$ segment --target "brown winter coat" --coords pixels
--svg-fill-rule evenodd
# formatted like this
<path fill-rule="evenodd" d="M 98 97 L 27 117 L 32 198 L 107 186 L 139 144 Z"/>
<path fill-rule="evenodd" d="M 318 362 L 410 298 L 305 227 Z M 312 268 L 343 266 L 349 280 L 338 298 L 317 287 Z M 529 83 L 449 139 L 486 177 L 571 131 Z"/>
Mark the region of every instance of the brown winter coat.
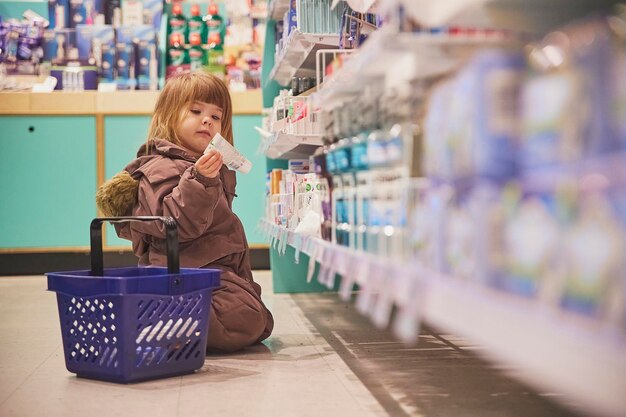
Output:
<path fill-rule="evenodd" d="M 172 216 L 178 224 L 180 263 L 182 267 L 208 267 L 221 269 L 221 287 L 214 291 L 210 318 L 208 348 L 226 351 L 234 351 L 269 337 L 273 327 L 273 317 L 260 299 L 261 287 L 253 281 L 249 260 L 249 251 L 242 223 L 232 210 L 232 201 L 235 196 L 236 174 L 223 166 L 217 178 L 205 178 L 195 171 L 194 164 L 196 159 L 183 148 L 165 140 L 154 140 L 149 147 L 145 144 L 139 149 L 137 158 L 124 169 L 131 176 L 120 174 L 100 187 L 97 197 L 98 205 L 107 215 L 160 216 Z M 119 237 L 131 240 L 140 265 L 166 265 L 164 225 L 156 223 L 133 222 L 115 226 Z"/>

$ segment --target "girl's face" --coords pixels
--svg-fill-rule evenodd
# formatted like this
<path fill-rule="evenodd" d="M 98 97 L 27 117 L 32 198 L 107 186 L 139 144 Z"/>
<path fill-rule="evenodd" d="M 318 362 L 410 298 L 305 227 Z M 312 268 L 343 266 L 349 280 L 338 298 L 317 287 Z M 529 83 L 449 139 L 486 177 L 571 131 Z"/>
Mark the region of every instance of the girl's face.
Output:
<path fill-rule="evenodd" d="M 220 133 L 222 128 L 222 120 L 223 112 L 221 108 L 216 105 L 197 101 L 191 104 L 188 110 L 184 110 L 177 133 L 184 147 L 190 151 L 196 156 L 201 156 L 211 140 L 216 133 Z"/>

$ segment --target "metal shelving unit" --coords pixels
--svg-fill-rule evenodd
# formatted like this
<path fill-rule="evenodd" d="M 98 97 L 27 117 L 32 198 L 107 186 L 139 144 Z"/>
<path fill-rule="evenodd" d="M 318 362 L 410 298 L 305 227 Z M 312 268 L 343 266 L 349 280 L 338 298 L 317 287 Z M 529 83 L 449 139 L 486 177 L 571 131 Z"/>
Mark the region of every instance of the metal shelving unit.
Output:
<path fill-rule="evenodd" d="M 416 313 L 421 319 L 474 341 L 484 347 L 489 354 L 488 358 L 514 368 L 516 375 L 535 386 L 564 393 L 578 400 L 591 412 L 609 416 L 621 416 L 626 407 L 626 337 L 623 331 L 572 313 L 566 313 L 535 300 L 523 298 L 422 268 L 416 264 L 381 258 L 308 236 L 299 235 L 283 227 L 264 221 L 262 227 L 274 246 L 283 254 L 287 245 L 293 246 L 297 259 L 302 252 L 309 256 L 309 262 L 320 262 L 321 283 L 333 288 L 335 272 L 351 283 L 358 282 L 362 293 L 383 292 L 376 277 L 387 277 L 393 281 L 387 283 L 385 294 L 390 298 L 379 302 L 391 302 L 400 306 L 406 303 L 407 296 L 415 296 Z M 376 317 L 377 305 L 372 305 L 374 322 L 384 327 L 388 324 Z M 419 288 L 418 292 L 407 294 L 407 288 Z"/>
<path fill-rule="evenodd" d="M 299 235 L 264 220 L 262 227 L 278 252 L 284 254 L 288 245 L 294 247 L 297 263 L 301 253 L 308 254 L 311 264 L 308 269 L 310 281 L 316 261 L 320 266 L 318 281 L 332 289 L 336 273 L 342 276 L 342 298 L 349 299 L 353 282 L 361 286 L 356 302 L 377 292 L 372 305 L 361 310 L 381 326 L 388 324 L 389 316 L 384 314 L 386 306 L 379 307 L 375 304 L 384 302 L 406 307 L 408 301 L 413 304 L 417 324 L 422 320 L 474 341 L 484 347 L 489 359 L 515 370 L 515 375 L 534 386 L 567 394 L 593 415 L 623 416 L 626 404 L 626 331 L 615 326 L 561 310 L 557 307 L 435 272 L 414 263 L 381 258 L 308 236 Z M 327 109 L 346 104 L 363 90 L 363 85 L 376 82 L 393 83 L 395 78 L 405 77 L 409 66 L 411 79 L 424 79 L 441 76 L 454 71 L 479 48 L 487 46 L 514 46 L 517 42 L 505 37 L 454 37 L 431 34 L 395 33 L 382 29 L 373 33 L 362 47 L 345 61 L 343 66 L 325 81 L 313 95 L 314 107 Z M 594 10 L 607 10 L 617 2 L 604 0 L 582 0 L 573 4 L 567 0 L 452 0 L 448 2 L 429 0 L 384 0 L 378 3 L 378 12 L 402 3 L 407 13 L 424 25 L 468 24 L 474 27 L 522 30 L 528 33 L 540 33 Z M 271 76 L 278 81 L 286 83 L 307 58 L 293 46 L 276 64 Z M 268 142 L 267 154 L 282 141 L 293 143 L 293 149 L 304 144 L 276 133 Z M 302 148 L 303 156 L 308 156 L 321 142 L 307 150 Z"/>
<path fill-rule="evenodd" d="M 268 18 L 275 20 L 281 20 L 284 14 L 289 8 L 289 0 L 270 0 L 268 7 Z"/>
<path fill-rule="evenodd" d="M 339 35 L 335 34 L 318 34 L 302 33 L 299 29 L 294 29 L 287 40 L 281 55 L 277 59 L 273 68 L 270 74 L 270 78 L 276 80 L 280 85 L 286 86 L 291 82 L 291 78 L 298 74 L 307 73 L 313 77 L 315 74 L 315 52 L 320 48 L 328 49 L 333 47 L 338 48 L 339 39 Z"/>
<path fill-rule="evenodd" d="M 297 135 L 281 133 L 274 133 L 263 137 L 259 147 L 259 152 L 264 154 L 268 157 L 274 159 L 295 159 L 308 158 L 322 143 L 321 135 Z"/>
<path fill-rule="evenodd" d="M 387 79 L 396 79 L 400 78 L 421 79 L 440 76 L 455 70 L 479 48 L 499 46 L 515 45 L 514 41 L 498 36 L 450 36 L 431 34 L 397 33 L 380 29 L 372 34 L 361 49 L 347 57 L 345 64 L 324 82 L 314 96 L 314 101 L 318 107 L 331 108 L 341 104 L 362 91 L 363 84 L 373 82 L 383 82 Z M 403 62 L 402 71 L 398 72 L 398 65 L 390 66 L 389 62 Z"/>

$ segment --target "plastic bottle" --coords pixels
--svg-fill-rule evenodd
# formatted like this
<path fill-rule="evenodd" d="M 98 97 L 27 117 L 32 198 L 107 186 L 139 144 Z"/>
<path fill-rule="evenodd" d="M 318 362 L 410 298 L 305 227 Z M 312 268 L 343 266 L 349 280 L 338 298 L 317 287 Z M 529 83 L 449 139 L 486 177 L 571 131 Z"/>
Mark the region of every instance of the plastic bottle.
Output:
<path fill-rule="evenodd" d="M 184 39 L 183 34 L 175 32 L 171 34 L 169 39 L 168 58 L 168 66 L 180 66 L 188 63 L 188 55 L 185 49 L 184 44 Z"/>
<path fill-rule="evenodd" d="M 189 36 L 190 47 L 188 53 L 189 54 L 190 70 L 194 71 L 202 69 L 207 63 L 207 59 L 206 52 L 202 46 L 201 34 L 197 33 L 190 33 Z"/>
<path fill-rule="evenodd" d="M 208 8 L 208 13 L 203 19 L 205 22 L 207 30 L 207 38 L 209 43 L 211 43 L 211 35 L 217 33 L 219 36 L 219 47 L 223 49 L 223 44 L 225 37 L 225 28 L 223 16 L 219 15 L 219 6 L 212 1 Z M 214 36 L 213 39 L 217 40 L 218 38 Z"/>
<path fill-rule="evenodd" d="M 182 3 L 173 3 L 171 14 L 168 19 L 168 35 L 178 33 L 183 35 L 183 44 L 184 42 L 184 36 L 186 36 L 187 30 L 187 20 L 183 13 Z"/>
<path fill-rule="evenodd" d="M 209 33 L 208 43 L 207 62 L 208 60 L 207 70 L 211 73 L 220 77 L 224 77 L 225 73 L 224 52 L 219 32 L 215 32 L 213 33 Z"/>
<path fill-rule="evenodd" d="M 191 39 L 193 34 L 200 34 L 201 44 L 206 44 L 208 39 L 207 34 L 207 26 L 205 25 L 203 17 L 200 14 L 200 6 L 197 4 L 193 4 L 190 11 L 191 15 L 187 23 L 188 27 L 188 33 L 189 43 L 191 43 Z"/>
<path fill-rule="evenodd" d="M 106 4 L 105 23 L 111 25 L 115 28 L 121 26 L 122 15 L 121 10 L 121 0 L 109 0 Z"/>

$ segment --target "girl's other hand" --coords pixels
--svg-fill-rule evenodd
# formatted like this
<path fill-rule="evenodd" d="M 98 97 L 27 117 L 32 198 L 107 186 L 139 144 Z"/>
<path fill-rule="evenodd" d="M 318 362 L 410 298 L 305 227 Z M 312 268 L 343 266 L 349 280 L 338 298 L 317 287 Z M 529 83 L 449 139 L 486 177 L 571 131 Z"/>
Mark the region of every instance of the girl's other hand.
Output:
<path fill-rule="evenodd" d="M 204 154 L 196 161 L 195 166 L 198 173 L 205 177 L 214 178 L 219 175 L 219 172 L 223 164 L 223 158 L 221 154 L 215 150 L 211 150 Z"/>

